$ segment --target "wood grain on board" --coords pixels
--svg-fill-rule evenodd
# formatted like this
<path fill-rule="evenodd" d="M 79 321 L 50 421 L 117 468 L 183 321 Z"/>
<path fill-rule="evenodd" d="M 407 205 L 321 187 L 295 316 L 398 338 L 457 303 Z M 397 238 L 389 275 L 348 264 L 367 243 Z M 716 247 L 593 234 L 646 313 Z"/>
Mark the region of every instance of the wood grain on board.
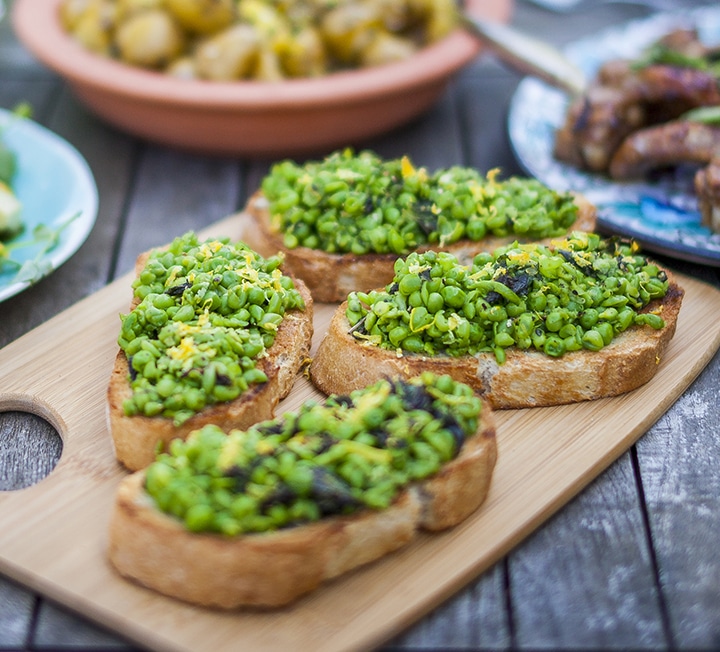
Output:
<path fill-rule="evenodd" d="M 14 534 L 0 540 L 0 571 L 145 646 L 160 650 L 231 650 L 240 639 L 250 649 L 357 649 L 375 646 L 395 635 L 499 559 L 617 458 L 665 412 L 708 362 L 720 345 L 720 322 L 714 318 L 720 308 L 720 291 L 683 275 L 678 280 L 687 292 L 675 336 L 653 381 L 626 396 L 566 406 L 497 412 L 499 457 L 488 501 L 478 512 L 452 531 L 437 535 L 422 535 L 415 543 L 383 560 L 328 584 L 291 607 L 273 612 L 240 611 L 227 613 L 199 609 L 156 594 L 117 577 L 105 558 L 108 519 L 116 485 L 125 472 L 115 462 L 105 416 L 105 392 L 116 349 L 120 313 L 126 311 L 130 298 L 130 277 L 126 275 L 0 350 L 0 410 L 23 409 L 47 418 L 63 437 L 63 454 L 52 474 L 32 487 L 0 495 L 0 530 Z M 317 393 L 305 378 L 301 376 L 280 409 L 292 409 Z M 236 216 L 220 222 L 203 234 L 241 236 L 244 221 Z M 318 343 L 336 306 L 316 305 L 314 347 Z"/>

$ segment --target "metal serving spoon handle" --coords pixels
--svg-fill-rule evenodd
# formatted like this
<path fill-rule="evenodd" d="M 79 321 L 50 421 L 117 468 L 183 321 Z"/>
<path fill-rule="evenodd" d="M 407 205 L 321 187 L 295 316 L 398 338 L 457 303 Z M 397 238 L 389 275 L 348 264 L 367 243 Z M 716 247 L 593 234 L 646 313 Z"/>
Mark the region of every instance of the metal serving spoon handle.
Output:
<path fill-rule="evenodd" d="M 574 95 L 580 95 L 586 90 L 587 82 L 584 73 L 558 50 L 546 42 L 538 40 L 512 27 L 499 23 L 485 20 L 472 16 L 465 12 L 459 12 L 461 22 L 469 31 L 486 45 L 504 62 L 523 73 L 539 77 L 551 85 Z"/>

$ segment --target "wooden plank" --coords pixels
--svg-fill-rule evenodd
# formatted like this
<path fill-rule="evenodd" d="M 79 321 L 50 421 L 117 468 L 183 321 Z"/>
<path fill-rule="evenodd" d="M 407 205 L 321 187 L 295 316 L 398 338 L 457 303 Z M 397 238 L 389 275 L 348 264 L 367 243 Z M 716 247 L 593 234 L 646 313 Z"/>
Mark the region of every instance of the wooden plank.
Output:
<path fill-rule="evenodd" d="M 720 538 L 720 513 L 717 508 L 720 491 L 720 443 L 717 430 L 718 387 L 720 383 L 720 365 L 712 364 L 677 402 L 673 411 L 664 416 L 637 445 L 639 465 L 647 508 L 650 530 L 656 554 L 662 591 L 673 636 L 672 646 L 684 649 L 715 649 L 720 639 L 720 567 L 717 560 L 717 543 Z"/>
<path fill-rule="evenodd" d="M 0 577 L 0 641 L 2 641 L 2 649 L 14 648 L 21 649 L 27 641 L 27 633 L 31 624 L 35 600 L 33 596 L 21 586 L 13 582 Z"/>
<path fill-rule="evenodd" d="M 126 276 L 24 336 L 0 352 L 0 408 L 27 409 L 49 419 L 63 435 L 64 449 L 59 465 L 49 477 L 31 488 L 0 496 L 0 529 L 15 532 L 12 540 L 0 540 L 0 570 L 93 619 L 149 647 L 160 649 L 227 650 L 241 637 L 249 647 L 262 650 L 290 644 L 296 649 L 350 649 L 371 647 L 396 634 L 498 560 L 612 462 L 665 411 L 705 365 L 720 343 L 720 326 L 710 313 L 720 308 L 720 291 L 683 276 L 687 294 L 676 336 L 654 380 L 627 396 L 556 408 L 507 411 L 498 414 L 499 459 L 488 503 L 475 515 L 447 534 L 420 537 L 416 543 L 372 566 L 333 582 L 289 609 L 267 614 L 210 612 L 183 605 L 119 579 L 108 566 L 104 555 L 107 519 L 115 488 L 124 473 L 115 462 L 105 423 L 104 390 L 116 348 L 117 316 L 129 300 L 129 280 Z M 281 409 L 292 408 L 308 397 L 317 395 L 306 379 L 301 378 Z M 318 305 L 316 343 L 321 336 L 334 307 Z M 243 224 L 232 217 L 214 228 L 217 233 L 237 236 Z M 48 558 L 45 542 L 50 535 L 57 543 L 56 554 Z"/>
<path fill-rule="evenodd" d="M 466 588 L 440 606 L 405 633 L 388 642 L 387 647 L 392 650 L 411 649 L 443 649 L 500 650 L 510 647 L 511 639 L 509 616 L 507 609 L 506 572 L 505 564 L 501 562 L 496 564 Z"/>
<path fill-rule="evenodd" d="M 574 647 L 579 641 L 590 640 L 601 649 L 663 647 L 667 644 L 662 625 L 662 615 L 644 526 L 641 502 L 637 491 L 630 453 L 626 453 L 604 473 L 542 528 L 515 550 L 509 561 L 512 614 L 518 645 L 556 649 Z"/>
<path fill-rule="evenodd" d="M 132 191 L 126 217 L 126 229 L 118 255 L 117 272 L 124 273 L 130 271 L 134 265 L 136 256 L 149 247 L 160 245 L 189 230 L 199 230 L 238 210 L 241 177 L 239 163 L 234 160 L 197 156 L 149 144 L 144 146 L 135 170 L 136 183 Z"/>

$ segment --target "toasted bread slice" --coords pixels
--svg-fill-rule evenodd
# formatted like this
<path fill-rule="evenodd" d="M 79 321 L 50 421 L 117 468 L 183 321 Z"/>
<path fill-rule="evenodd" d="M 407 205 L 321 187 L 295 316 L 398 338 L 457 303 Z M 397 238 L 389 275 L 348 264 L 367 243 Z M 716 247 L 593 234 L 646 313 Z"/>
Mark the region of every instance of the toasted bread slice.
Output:
<path fill-rule="evenodd" d="M 367 291 L 387 284 L 392 281 L 394 264 L 398 256 L 394 254 L 333 254 L 305 247 L 287 248 L 283 243 L 283 236 L 271 228 L 267 201 L 259 190 L 249 200 L 246 210 L 251 219 L 251 224 L 243 235 L 244 240 L 261 255 L 268 256 L 282 253 L 287 269 L 306 283 L 315 301 L 327 303 L 337 303 L 345 300 L 351 291 Z M 433 250 L 451 252 L 462 262 L 469 264 L 478 252 L 490 252 L 498 247 L 516 241 L 525 242 L 516 235 L 504 237 L 489 236 L 479 241 L 464 240 L 442 247 L 436 245 L 423 245 L 417 251 Z M 596 223 L 596 208 L 580 194 L 573 197 L 579 209 L 577 219 L 567 231 L 594 231 Z M 549 238 L 540 242 L 550 242 Z"/>
<path fill-rule="evenodd" d="M 327 517 L 319 521 L 264 533 L 246 534 L 234 537 L 190 532 L 178 520 L 159 511 L 144 488 L 145 470 L 129 475 L 120 484 L 110 523 L 109 558 L 117 570 L 124 576 L 164 594 L 201 606 L 229 609 L 245 606 L 265 608 L 286 605 L 328 581 L 358 567 L 369 563 L 411 542 L 420 530 L 439 531 L 460 523 L 477 509 L 487 498 L 497 454 L 494 419 L 490 408 L 484 403 L 476 434 L 466 439 L 457 457 L 445 464 L 437 474 L 402 491 L 389 508 L 377 511 L 366 509 L 351 515 Z"/>
<path fill-rule="evenodd" d="M 173 439 L 186 437 L 190 432 L 210 423 L 221 423 L 230 428 L 242 428 L 271 417 L 278 402 L 290 392 L 298 372 L 308 358 L 313 332 L 313 302 L 310 292 L 302 281 L 293 278 L 296 288 L 305 301 L 305 310 L 291 310 L 286 313 L 277 331 L 275 339 L 266 356 L 259 359 L 256 366 L 267 375 L 267 382 L 253 385 L 234 400 L 209 406 L 177 427 L 170 418 L 137 415 L 125 416 L 123 402 L 132 395 L 128 360 L 124 352 L 119 350 L 112 370 L 107 393 L 107 418 L 114 445 L 116 458 L 128 469 L 135 471 L 143 468 L 153 461 L 159 446 L 165 446 Z M 135 269 L 138 275 L 144 267 L 150 252 L 138 256 Z M 135 298 L 130 307 L 135 307 L 138 302 Z"/>
<path fill-rule="evenodd" d="M 353 337 L 345 314 L 346 302 L 337 309 L 309 369 L 312 382 L 324 393 L 346 393 L 367 385 L 383 377 L 410 377 L 425 371 L 451 375 L 455 380 L 468 384 L 497 409 L 535 407 L 565 404 L 619 395 L 641 386 L 652 378 L 674 333 L 684 291 L 671 280 L 667 294 L 661 299 L 652 301 L 642 312 L 661 311 L 666 326 L 658 330 L 649 327 L 633 326 L 616 336 L 609 345 L 597 351 L 583 349 L 566 353 L 561 358 L 553 358 L 541 352 L 532 350 L 506 349 L 506 361 L 499 365 L 493 352 L 455 357 L 445 355 L 427 356 L 384 349 Z"/>

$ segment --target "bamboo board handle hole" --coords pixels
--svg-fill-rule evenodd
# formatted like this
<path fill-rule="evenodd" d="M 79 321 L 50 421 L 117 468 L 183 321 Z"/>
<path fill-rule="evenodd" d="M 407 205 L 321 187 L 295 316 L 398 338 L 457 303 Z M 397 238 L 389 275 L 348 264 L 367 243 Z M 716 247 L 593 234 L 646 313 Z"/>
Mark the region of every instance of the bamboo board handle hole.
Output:
<path fill-rule="evenodd" d="M 19 411 L 1 411 L 0 416 L 0 425 L 9 427 L 0 427 L 0 491 L 9 491 L 21 489 L 34 485 L 48 476 L 56 466 L 62 453 L 63 443 L 58 431 L 44 418 L 29 412 Z"/>

